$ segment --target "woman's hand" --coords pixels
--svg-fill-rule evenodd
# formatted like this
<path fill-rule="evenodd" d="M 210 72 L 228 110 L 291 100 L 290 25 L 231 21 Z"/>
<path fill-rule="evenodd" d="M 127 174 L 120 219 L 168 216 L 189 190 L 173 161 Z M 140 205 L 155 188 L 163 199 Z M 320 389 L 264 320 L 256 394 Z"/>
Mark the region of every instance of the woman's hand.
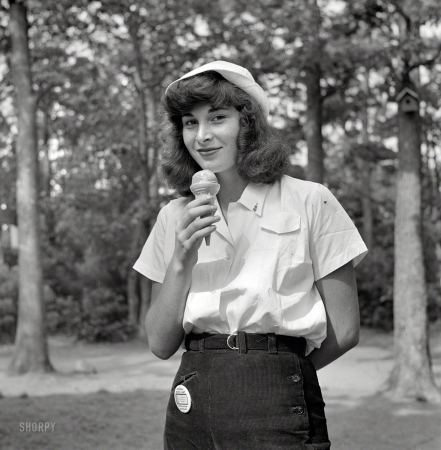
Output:
<path fill-rule="evenodd" d="M 198 257 L 197 253 L 203 239 L 210 234 L 216 229 L 215 223 L 219 221 L 220 217 L 213 214 L 218 208 L 209 204 L 209 198 L 205 196 L 191 201 L 187 205 L 178 219 L 176 229 L 176 233 L 174 257 L 180 264 L 193 268 L 197 261 Z"/>

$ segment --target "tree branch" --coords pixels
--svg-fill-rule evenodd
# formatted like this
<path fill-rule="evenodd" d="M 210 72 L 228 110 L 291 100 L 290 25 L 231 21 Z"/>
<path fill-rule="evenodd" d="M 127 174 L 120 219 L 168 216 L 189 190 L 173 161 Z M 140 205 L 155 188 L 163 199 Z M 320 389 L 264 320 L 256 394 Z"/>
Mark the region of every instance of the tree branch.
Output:
<path fill-rule="evenodd" d="M 435 62 L 441 54 L 441 44 L 440 44 L 434 56 L 425 60 L 420 60 L 417 62 L 409 65 L 408 69 L 410 71 L 420 66 L 429 66 L 435 63 Z"/>
<path fill-rule="evenodd" d="M 411 18 L 404 10 L 404 8 L 398 3 L 402 0 L 391 0 L 390 3 L 394 6 L 397 13 L 401 15 L 404 19 L 406 23 L 406 27 L 409 31 L 411 27 Z"/>
<path fill-rule="evenodd" d="M 326 93 L 322 95 L 322 96 L 321 100 L 324 101 L 325 99 L 330 97 L 338 92 L 343 90 L 347 88 L 351 79 L 352 75 L 348 72 L 350 71 L 346 71 L 345 75 L 342 80 L 338 85 L 334 85 L 327 87 Z"/>
<path fill-rule="evenodd" d="M 60 85 L 58 84 L 60 83 L 51 83 L 53 84 L 49 84 L 45 89 L 39 89 L 36 96 L 36 104 L 38 105 L 42 98 L 47 94 L 54 88 Z"/>

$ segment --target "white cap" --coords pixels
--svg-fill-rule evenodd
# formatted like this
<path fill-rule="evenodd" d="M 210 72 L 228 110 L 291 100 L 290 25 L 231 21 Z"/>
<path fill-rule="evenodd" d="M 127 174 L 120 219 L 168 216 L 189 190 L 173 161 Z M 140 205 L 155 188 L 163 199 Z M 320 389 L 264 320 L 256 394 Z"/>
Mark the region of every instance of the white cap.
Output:
<path fill-rule="evenodd" d="M 269 104 L 268 99 L 264 91 L 259 84 L 257 84 L 249 71 L 245 68 L 229 62 L 223 61 L 214 61 L 191 71 L 181 77 L 170 84 L 165 91 L 165 95 L 167 94 L 167 90 L 174 84 L 182 80 L 207 71 L 213 71 L 217 72 L 227 80 L 247 93 L 256 100 L 263 112 L 266 118 L 269 114 Z"/>

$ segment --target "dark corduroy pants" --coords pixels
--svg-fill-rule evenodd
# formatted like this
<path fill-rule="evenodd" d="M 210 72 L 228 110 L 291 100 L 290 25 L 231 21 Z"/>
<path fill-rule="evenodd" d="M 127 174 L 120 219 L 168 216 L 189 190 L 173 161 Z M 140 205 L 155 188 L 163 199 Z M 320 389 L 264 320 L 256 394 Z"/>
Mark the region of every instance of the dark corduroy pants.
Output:
<path fill-rule="evenodd" d="M 249 350 L 244 353 L 228 349 L 204 351 L 190 350 L 183 354 L 181 364 L 173 384 L 167 411 L 164 439 L 164 449 L 169 450 L 215 450 L 330 449 L 330 443 L 328 438 L 323 399 L 313 364 L 307 359 L 294 353 L 286 352 L 272 353 L 260 350 Z M 177 385 L 185 386 L 190 394 L 192 403 L 189 413 L 181 412 L 176 405 L 173 393 Z"/>

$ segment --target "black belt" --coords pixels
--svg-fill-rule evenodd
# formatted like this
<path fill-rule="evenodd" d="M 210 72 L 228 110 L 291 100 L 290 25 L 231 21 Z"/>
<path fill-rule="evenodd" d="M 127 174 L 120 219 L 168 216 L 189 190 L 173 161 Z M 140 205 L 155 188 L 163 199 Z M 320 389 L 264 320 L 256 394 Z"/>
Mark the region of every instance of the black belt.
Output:
<path fill-rule="evenodd" d="M 270 353 L 287 352 L 294 353 L 300 356 L 305 356 L 306 344 L 306 338 L 281 335 L 277 335 L 273 333 L 263 334 L 251 334 L 244 332 L 239 332 L 230 335 L 224 334 L 211 334 L 205 333 L 199 334 L 191 333 L 185 336 L 185 349 L 193 351 L 197 351 L 204 353 L 205 351 L 227 349 L 236 350 L 240 353 L 245 353 L 249 350 L 262 350 Z"/>

